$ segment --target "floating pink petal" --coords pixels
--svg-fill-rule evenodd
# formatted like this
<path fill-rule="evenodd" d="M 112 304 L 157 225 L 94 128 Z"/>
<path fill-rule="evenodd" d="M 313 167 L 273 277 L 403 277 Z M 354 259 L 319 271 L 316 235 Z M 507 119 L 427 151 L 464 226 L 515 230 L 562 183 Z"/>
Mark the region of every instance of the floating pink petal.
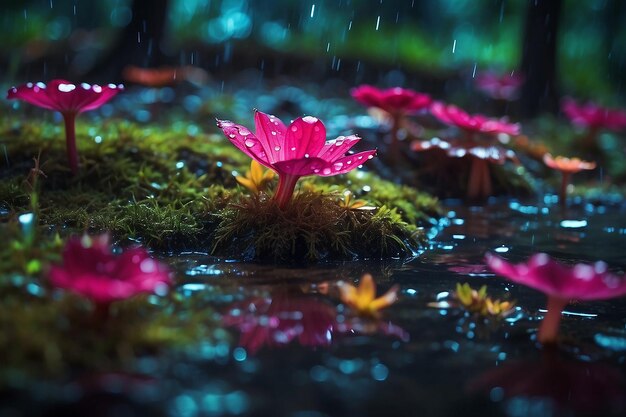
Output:
<path fill-rule="evenodd" d="M 275 116 L 256 111 L 255 118 L 256 133 L 252 133 L 248 128 L 226 120 L 218 120 L 217 123 L 229 140 L 243 152 L 263 165 L 275 171 L 279 177 L 279 185 L 275 197 L 280 206 L 284 207 L 290 199 L 299 177 L 314 175 L 323 176 L 331 176 L 346 173 L 356 168 L 376 154 L 375 150 L 346 155 L 346 152 L 361 139 L 356 136 L 341 137 L 327 142 L 325 125 L 318 119 L 311 116 L 298 118 L 287 127 Z"/>
<path fill-rule="evenodd" d="M 126 299 L 141 293 L 152 293 L 164 291 L 171 283 L 169 275 L 169 269 L 164 265 L 152 259 L 143 248 L 138 247 L 125 250 L 121 255 L 117 256 L 112 253 L 108 234 L 96 237 L 84 236 L 80 238 L 76 237 L 68 240 L 63 251 L 63 266 L 53 265 L 49 274 L 50 282 L 56 287 L 66 289 L 89 298 L 99 304 L 107 305 L 114 301 Z"/>
<path fill-rule="evenodd" d="M 449 125 L 454 126 L 471 133 L 482 133 L 497 134 L 502 133 L 514 136 L 520 134 L 520 128 L 519 124 L 513 124 L 501 119 L 491 119 L 479 114 L 471 115 L 454 105 L 447 105 L 441 102 L 433 102 L 430 108 L 431 113 L 441 121 Z"/>

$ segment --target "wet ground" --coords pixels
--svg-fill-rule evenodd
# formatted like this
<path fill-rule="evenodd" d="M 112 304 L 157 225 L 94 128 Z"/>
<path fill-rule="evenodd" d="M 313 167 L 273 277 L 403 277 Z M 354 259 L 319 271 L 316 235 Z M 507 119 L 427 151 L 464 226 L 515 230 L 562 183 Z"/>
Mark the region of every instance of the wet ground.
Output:
<path fill-rule="evenodd" d="M 185 278 L 176 291 L 186 297 L 193 297 L 217 308 L 223 327 L 214 331 L 215 341 L 190 347 L 178 355 L 140 360 L 135 368 L 107 374 L 82 375 L 62 381 L 15 381 L 14 389 L 0 395 L 0 416 L 46 415 L 134 416 L 139 415 L 187 417 L 224 415 L 305 417 L 406 415 L 415 416 L 525 416 L 622 415 L 626 410 L 626 304 L 623 299 L 569 305 L 561 326 L 562 341 L 558 349 L 543 349 L 533 340 L 546 298 L 534 290 L 507 283 L 486 270 L 482 258 L 488 250 L 515 261 L 525 260 L 532 253 L 544 251 L 567 263 L 605 260 L 613 271 L 622 273 L 626 266 L 626 204 L 618 200 L 586 203 L 574 200 L 564 211 L 550 195 L 538 203 L 496 200 L 483 207 L 470 207 L 448 200 L 449 217 L 431 230 L 432 246 L 411 262 L 366 262 L 305 268 L 283 268 L 218 261 L 202 254 L 187 254 L 171 260 Z M 401 287 L 400 300 L 385 311 L 379 321 L 353 317 L 339 302 L 336 283 L 340 280 L 356 281 L 365 271 L 373 274 L 381 292 L 398 283 Z M 485 283 L 494 297 L 517 300 L 516 311 L 505 319 L 487 321 L 446 305 L 457 282 L 468 282 L 476 288 Z"/>

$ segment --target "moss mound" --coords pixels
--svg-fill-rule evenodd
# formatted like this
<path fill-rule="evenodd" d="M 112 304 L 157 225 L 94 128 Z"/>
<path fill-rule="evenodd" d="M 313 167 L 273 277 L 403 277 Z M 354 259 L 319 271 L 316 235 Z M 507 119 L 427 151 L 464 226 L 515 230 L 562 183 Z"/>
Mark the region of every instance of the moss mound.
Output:
<path fill-rule="evenodd" d="M 338 204 L 338 195 L 304 191 L 296 195 L 289 206 L 283 210 L 272 200 L 263 195 L 241 198 L 220 212 L 221 220 L 215 232 L 214 252 L 230 257 L 241 253 L 247 260 L 277 260 L 284 261 L 305 259 L 312 261 L 323 259 L 379 258 L 404 257 L 414 256 L 422 244 L 423 236 L 416 227 L 405 222 L 397 211 L 384 206 L 370 209 L 343 207 Z"/>
<path fill-rule="evenodd" d="M 247 259 L 298 260 L 304 256 L 310 260 L 400 257 L 412 256 L 421 245 L 416 225 L 426 224 L 439 210 L 437 200 L 411 188 L 397 185 L 366 172 L 353 172 L 346 176 L 302 181 L 291 210 L 281 213 L 267 200 L 254 197 L 236 183 L 233 174 L 246 172 L 250 160 L 221 135 L 205 132 L 196 125 L 178 122 L 165 126 L 144 126 L 114 119 L 99 123 L 78 118 L 77 137 L 81 168 L 78 176 L 72 177 L 66 165 L 65 142 L 62 128 L 52 123 L 6 116 L 0 117 L 0 147 L 6 150 L 6 159 L 0 167 L 0 221 L 11 223 L 23 212 L 35 212 L 41 229 L 67 235 L 74 233 L 110 231 L 118 241 L 140 242 L 154 249 L 173 252 L 184 250 L 211 251 L 226 256 Z M 369 211 L 344 209 L 337 201 L 339 194 L 347 190 L 377 209 Z M 256 210 L 263 210 L 264 216 L 253 216 Z"/>

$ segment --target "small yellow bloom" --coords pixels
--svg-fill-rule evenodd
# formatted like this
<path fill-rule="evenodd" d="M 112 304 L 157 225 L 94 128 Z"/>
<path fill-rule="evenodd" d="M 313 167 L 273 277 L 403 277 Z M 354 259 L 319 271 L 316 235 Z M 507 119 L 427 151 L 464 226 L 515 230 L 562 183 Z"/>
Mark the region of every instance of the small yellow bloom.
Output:
<path fill-rule="evenodd" d="M 341 301 L 356 311 L 360 315 L 372 317 L 378 317 L 380 310 L 394 303 L 397 299 L 397 294 L 399 287 L 395 285 L 381 297 L 376 298 L 376 287 L 373 279 L 370 274 L 365 274 L 361 279 L 358 287 L 348 283 L 341 283 L 340 290 Z"/>
<path fill-rule="evenodd" d="M 514 306 L 514 302 L 494 300 L 487 295 L 487 288 L 484 284 L 478 291 L 470 287 L 468 283 L 463 284 L 457 283 L 456 288 L 455 297 L 463 308 L 470 312 L 479 314 L 483 316 L 505 316 L 512 312 Z"/>
<path fill-rule="evenodd" d="M 236 176 L 237 182 L 255 194 L 259 194 L 261 192 L 266 190 L 268 184 L 275 176 L 275 172 L 271 170 L 263 168 L 261 164 L 254 160 L 252 160 L 250 166 L 250 170 L 246 173 L 245 177 L 240 176 Z"/>
<path fill-rule="evenodd" d="M 359 199 L 355 199 L 353 194 L 347 190 L 343 192 L 343 198 L 338 201 L 339 206 L 347 210 L 368 210 L 375 209 L 375 207 L 367 206 L 367 202 Z"/>

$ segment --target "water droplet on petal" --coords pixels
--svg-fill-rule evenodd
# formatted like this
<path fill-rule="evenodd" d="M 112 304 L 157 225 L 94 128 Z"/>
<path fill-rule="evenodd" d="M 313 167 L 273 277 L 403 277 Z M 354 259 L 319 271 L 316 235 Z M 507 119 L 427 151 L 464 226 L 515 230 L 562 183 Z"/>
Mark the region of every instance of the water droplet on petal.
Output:
<path fill-rule="evenodd" d="M 58 90 L 62 92 L 70 92 L 72 91 L 77 87 L 73 84 L 63 84 L 63 83 L 58 85 Z"/>
<path fill-rule="evenodd" d="M 250 139 L 249 139 L 245 141 L 245 146 L 250 148 L 254 146 L 256 142 Z"/>
<path fill-rule="evenodd" d="M 298 130 L 297 126 L 293 125 L 292 127 L 291 125 L 291 130 L 292 132 L 296 132 Z"/>
<path fill-rule="evenodd" d="M 318 120 L 318 119 L 312 116 L 306 116 L 302 118 L 302 121 L 307 122 L 305 123 L 313 124 L 317 122 Z"/>
<path fill-rule="evenodd" d="M 341 162 L 336 162 L 334 165 L 334 169 L 338 171 L 342 169 L 343 167 L 343 163 Z"/>
<path fill-rule="evenodd" d="M 233 139 L 237 136 L 236 135 L 232 133 L 228 135 L 229 137 L 229 138 Z"/>
<path fill-rule="evenodd" d="M 271 131 L 271 134 L 275 136 L 276 134 L 277 136 L 277 132 L 275 131 Z"/>
<path fill-rule="evenodd" d="M 309 158 L 310 156 L 307 152 L 304 156 L 305 158 Z"/>
<path fill-rule="evenodd" d="M 368 158 L 369 159 L 373 159 L 374 156 L 373 155 L 369 155 Z"/>
<path fill-rule="evenodd" d="M 323 170 L 323 174 L 326 175 L 327 175 L 331 173 L 331 169 L 327 167 L 328 168 L 324 168 Z"/>
<path fill-rule="evenodd" d="M 279 146 L 275 146 L 274 149 L 276 151 L 280 151 L 281 149 L 281 147 Z"/>
<path fill-rule="evenodd" d="M 291 150 L 292 151 L 296 151 L 296 147 L 292 147 Z"/>

